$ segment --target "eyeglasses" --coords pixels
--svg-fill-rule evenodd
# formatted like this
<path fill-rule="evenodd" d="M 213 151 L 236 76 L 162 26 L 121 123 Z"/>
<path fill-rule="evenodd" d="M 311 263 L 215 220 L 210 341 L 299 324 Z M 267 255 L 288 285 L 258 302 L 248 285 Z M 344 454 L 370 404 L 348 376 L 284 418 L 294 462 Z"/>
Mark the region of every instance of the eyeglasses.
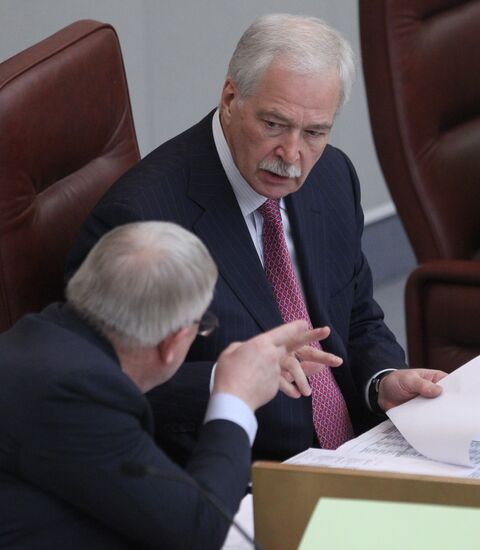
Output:
<path fill-rule="evenodd" d="M 198 328 L 197 333 L 200 336 L 207 337 L 212 334 L 215 329 L 219 326 L 219 322 L 217 316 L 210 311 L 208 309 L 202 316 L 200 320 L 194 320 L 193 323 L 198 324 Z"/>

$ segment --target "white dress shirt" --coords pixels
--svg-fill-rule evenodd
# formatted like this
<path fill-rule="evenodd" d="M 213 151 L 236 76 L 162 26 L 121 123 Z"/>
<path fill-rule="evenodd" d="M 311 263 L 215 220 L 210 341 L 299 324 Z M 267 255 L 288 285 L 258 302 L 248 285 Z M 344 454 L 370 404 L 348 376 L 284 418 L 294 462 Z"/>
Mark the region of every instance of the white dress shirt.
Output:
<path fill-rule="evenodd" d="M 263 218 L 257 209 L 268 199 L 255 191 L 243 177 L 235 164 L 229 147 L 224 135 L 220 120 L 218 109 L 213 116 L 212 127 L 215 144 L 221 162 L 235 195 L 261 262 L 264 263 L 263 252 L 262 232 L 263 228 Z M 293 242 L 290 224 L 284 200 L 280 199 L 280 208 L 283 226 L 287 247 L 296 273 L 297 279 L 303 292 L 302 282 L 300 277 L 296 253 Z"/>

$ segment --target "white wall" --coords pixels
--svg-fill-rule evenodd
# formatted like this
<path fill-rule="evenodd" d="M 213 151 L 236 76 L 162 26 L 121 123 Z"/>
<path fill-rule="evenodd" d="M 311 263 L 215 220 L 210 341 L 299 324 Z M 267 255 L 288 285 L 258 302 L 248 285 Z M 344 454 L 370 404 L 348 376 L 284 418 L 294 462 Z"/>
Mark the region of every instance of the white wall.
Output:
<path fill-rule="evenodd" d="M 358 28 L 357 2 L 352 0 L 66 0 L 0 0 L 0 62 L 74 21 L 83 18 L 95 19 L 113 24 L 119 34 L 128 78 L 135 122 L 142 155 L 146 154 L 157 145 L 198 121 L 217 103 L 229 58 L 241 33 L 258 14 L 273 12 L 301 13 L 322 17 L 339 30 L 348 38 L 360 60 Z M 371 135 L 360 63 L 358 62 L 358 77 L 351 99 L 337 119 L 331 141 L 348 153 L 355 164 L 362 184 L 363 201 L 367 222 L 392 211 L 392 205 L 377 162 Z"/>

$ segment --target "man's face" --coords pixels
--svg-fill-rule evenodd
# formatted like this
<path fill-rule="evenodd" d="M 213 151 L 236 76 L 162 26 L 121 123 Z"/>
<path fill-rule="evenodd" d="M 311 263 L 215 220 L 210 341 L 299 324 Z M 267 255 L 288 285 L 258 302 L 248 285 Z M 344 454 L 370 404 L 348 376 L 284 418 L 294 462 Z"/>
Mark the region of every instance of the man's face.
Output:
<path fill-rule="evenodd" d="M 339 80 L 335 75 L 320 76 L 300 75 L 281 68 L 275 61 L 267 70 L 252 95 L 240 100 L 238 89 L 233 81 L 227 79 L 222 93 L 221 108 L 222 127 L 236 165 L 242 175 L 254 190 L 265 197 L 278 199 L 298 190 L 321 155 L 327 143 L 339 101 Z"/>

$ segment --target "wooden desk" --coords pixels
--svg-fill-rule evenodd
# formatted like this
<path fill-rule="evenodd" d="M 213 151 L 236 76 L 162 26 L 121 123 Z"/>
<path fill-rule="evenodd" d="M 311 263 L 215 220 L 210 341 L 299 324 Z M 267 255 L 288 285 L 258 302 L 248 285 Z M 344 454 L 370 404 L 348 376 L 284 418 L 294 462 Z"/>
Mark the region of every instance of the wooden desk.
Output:
<path fill-rule="evenodd" d="M 253 483 L 255 535 L 265 550 L 295 550 L 298 546 L 311 514 L 318 500 L 321 496 L 442 504 L 480 507 L 480 480 L 415 475 L 291 465 L 271 462 L 258 462 L 253 465 L 252 475 Z"/>

